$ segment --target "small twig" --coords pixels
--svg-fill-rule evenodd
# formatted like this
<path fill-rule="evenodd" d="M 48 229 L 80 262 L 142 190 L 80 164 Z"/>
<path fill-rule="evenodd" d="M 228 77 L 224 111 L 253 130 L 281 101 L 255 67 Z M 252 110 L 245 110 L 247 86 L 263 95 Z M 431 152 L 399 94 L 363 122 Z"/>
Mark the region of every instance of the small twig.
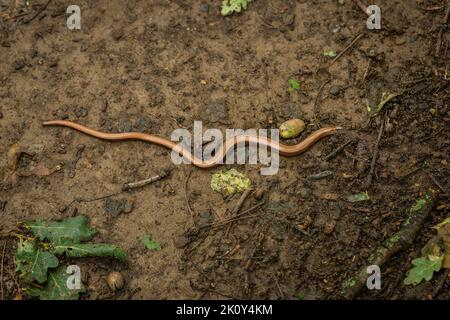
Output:
<path fill-rule="evenodd" d="M 165 170 L 160 174 L 140 181 L 129 183 L 125 183 L 123 187 L 122 186 L 122 191 L 127 191 L 133 189 L 142 187 L 147 185 L 161 180 L 169 176 L 170 175 L 170 171 L 169 170 Z"/>
<path fill-rule="evenodd" d="M 231 214 L 232 219 L 236 214 L 238 214 L 242 207 L 244 203 L 248 196 L 252 193 L 253 189 L 248 189 L 243 192 L 236 205 L 233 209 L 231 213 Z M 226 231 L 225 235 L 227 236 L 232 226 L 232 223 L 230 223 Z"/>
<path fill-rule="evenodd" d="M 362 81 L 361 79 L 361 84 L 364 84 L 365 81 L 369 75 L 371 66 L 372 66 L 372 60 L 369 60 L 368 63 L 367 67 L 363 76 Z"/>
<path fill-rule="evenodd" d="M 371 163 L 371 167 L 369 173 L 366 184 L 366 188 L 370 187 L 374 173 L 379 151 L 379 146 L 382 136 L 384 132 L 385 123 L 384 118 L 381 124 L 377 140 L 374 147 L 372 159 Z"/>
<path fill-rule="evenodd" d="M 370 13 L 368 12 L 367 11 L 367 7 L 360 1 L 362 0 L 353 0 L 356 4 L 361 10 L 363 12 L 369 17 L 370 17 Z"/>
<path fill-rule="evenodd" d="M 283 299 L 285 298 L 284 294 L 279 283 L 277 278 L 275 276 L 274 279 L 277 287 L 280 294 L 280 298 Z"/>
<path fill-rule="evenodd" d="M 316 124 L 317 127 L 318 125 L 319 119 L 318 115 L 319 111 L 319 100 L 323 90 L 325 86 L 330 81 L 329 79 L 325 81 L 320 87 L 314 103 L 314 108 L 313 106 L 315 120 Z"/>
<path fill-rule="evenodd" d="M 434 183 L 444 194 L 448 194 L 447 190 L 446 190 L 434 176 L 431 172 L 428 172 L 428 175 L 430 178 Z"/>
<path fill-rule="evenodd" d="M 347 146 L 354 143 L 357 140 L 353 139 L 351 139 L 347 141 L 347 142 L 340 146 L 336 149 L 327 155 L 324 159 L 326 161 L 328 161 L 333 158 Z"/>
<path fill-rule="evenodd" d="M 186 205 L 187 208 L 189 213 L 190 213 L 191 217 L 194 217 L 194 213 L 191 207 L 190 206 L 188 194 L 188 185 L 191 174 L 191 172 L 193 171 L 189 170 L 186 176 L 184 183 L 184 193 Z"/>
<path fill-rule="evenodd" d="M 435 55 L 436 57 L 440 55 L 441 48 L 442 44 L 442 39 L 444 31 L 445 30 L 446 30 L 450 15 L 450 2 L 448 2 L 447 7 L 446 13 L 442 24 L 439 31 L 438 40 L 436 46 L 436 51 Z"/>
<path fill-rule="evenodd" d="M 137 182 L 129 183 L 125 183 L 120 191 L 119 191 L 104 195 L 94 198 L 88 199 L 76 198 L 69 203 L 65 208 L 69 208 L 72 204 L 76 202 L 81 203 L 88 203 L 93 202 L 115 196 L 127 191 L 147 185 L 160 180 L 170 175 L 170 171 L 166 170 L 162 174 L 143 180 Z"/>
<path fill-rule="evenodd" d="M 238 214 L 242 207 L 244 203 L 248 196 L 252 193 L 253 189 L 246 189 L 242 194 L 233 210 L 232 209 L 231 216 L 236 216 L 234 215 Z"/>
<path fill-rule="evenodd" d="M 328 66 L 328 68 L 330 67 L 343 56 L 346 52 L 350 50 L 353 46 L 360 38 L 364 36 L 364 35 L 365 34 L 361 33 L 359 34 L 358 34 L 344 50 L 334 58 Z"/>
<path fill-rule="evenodd" d="M 424 199 L 426 201 L 422 208 L 411 215 L 411 208 L 408 214 L 408 219 L 403 224 L 400 230 L 377 248 L 374 252 L 368 259 L 367 263 L 363 266 L 357 274 L 350 278 L 352 281 L 352 285 L 343 288 L 343 296 L 347 299 L 354 299 L 366 284 L 367 278 L 367 265 L 376 265 L 381 267 L 390 260 L 389 259 L 399 252 L 409 248 L 413 243 L 418 233 L 422 227 L 425 221 L 432 211 L 436 195 L 428 191 Z M 397 239 L 394 241 L 389 241 L 389 239 Z"/>
<path fill-rule="evenodd" d="M 4 296 L 3 279 L 3 275 L 4 263 L 4 259 L 6 247 L 7 242 L 6 239 L 3 247 L 1 263 L 0 278 L 1 296 L 1 300 L 4 300 Z"/>
<path fill-rule="evenodd" d="M 252 217 L 254 216 L 242 217 L 249 213 L 254 211 L 260 207 L 265 204 L 265 200 L 262 200 L 262 201 L 250 208 L 240 213 L 239 214 L 224 221 L 219 222 L 208 225 L 208 226 L 215 227 L 223 226 L 229 223 L 240 220 L 244 218 L 247 218 Z"/>
<path fill-rule="evenodd" d="M 26 24 L 30 23 L 32 21 L 39 15 L 47 8 L 51 1 L 52 0 L 48 0 L 46 4 L 42 7 L 31 17 L 27 20 L 26 20 L 22 23 Z"/>

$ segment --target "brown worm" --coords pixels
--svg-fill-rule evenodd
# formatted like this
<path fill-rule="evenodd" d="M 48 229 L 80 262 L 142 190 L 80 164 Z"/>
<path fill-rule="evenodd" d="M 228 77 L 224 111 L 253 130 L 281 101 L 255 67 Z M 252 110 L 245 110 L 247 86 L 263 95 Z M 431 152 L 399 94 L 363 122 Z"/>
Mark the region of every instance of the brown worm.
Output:
<path fill-rule="evenodd" d="M 48 121 L 43 123 L 44 126 L 61 126 L 68 127 L 97 138 L 112 141 L 135 140 L 140 140 L 161 146 L 179 153 L 182 156 L 188 160 L 194 165 L 200 168 L 210 168 L 219 165 L 230 149 L 239 144 L 253 143 L 269 147 L 273 150 L 277 150 L 282 155 L 288 157 L 299 155 L 307 150 L 318 141 L 324 137 L 334 134 L 342 128 L 338 127 L 329 127 L 320 129 L 314 132 L 298 144 L 294 145 L 287 145 L 275 142 L 269 138 L 249 135 L 241 135 L 226 141 L 220 148 L 213 158 L 205 161 L 199 159 L 192 155 L 190 151 L 184 148 L 179 144 L 158 136 L 136 132 L 120 133 L 109 133 L 101 132 L 73 122 L 64 120 Z"/>

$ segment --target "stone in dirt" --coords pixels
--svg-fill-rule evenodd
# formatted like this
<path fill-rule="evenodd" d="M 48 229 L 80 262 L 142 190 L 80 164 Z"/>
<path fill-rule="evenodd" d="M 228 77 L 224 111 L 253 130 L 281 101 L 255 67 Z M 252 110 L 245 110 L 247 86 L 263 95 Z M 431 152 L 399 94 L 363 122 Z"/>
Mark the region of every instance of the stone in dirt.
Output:
<path fill-rule="evenodd" d="M 128 213 L 132 211 L 134 204 L 131 202 L 123 199 L 119 200 L 114 200 L 110 198 L 107 198 L 104 203 L 104 208 L 106 212 L 115 218 L 116 217 L 123 213 Z"/>

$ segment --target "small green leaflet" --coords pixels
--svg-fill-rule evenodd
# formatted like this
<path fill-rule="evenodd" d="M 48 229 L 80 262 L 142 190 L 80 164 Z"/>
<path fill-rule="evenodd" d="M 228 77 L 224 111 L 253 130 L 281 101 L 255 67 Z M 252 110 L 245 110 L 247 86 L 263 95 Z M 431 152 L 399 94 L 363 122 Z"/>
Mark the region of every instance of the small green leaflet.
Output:
<path fill-rule="evenodd" d="M 24 226 L 27 228 L 42 241 L 47 240 L 55 244 L 64 244 L 79 243 L 82 241 L 88 241 L 92 239 L 97 232 L 88 226 L 88 217 L 81 215 L 59 222 L 50 222 L 41 220 L 24 222 Z"/>
<path fill-rule="evenodd" d="M 47 279 L 47 270 L 50 268 L 56 268 L 59 263 L 58 259 L 51 253 L 38 249 L 35 240 L 21 240 L 20 242 L 14 259 L 16 268 L 15 270 L 20 273 L 20 276 L 25 282 L 30 283 L 36 281 L 43 284 Z"/>
<path fill-rule="evenodd" d="M 426 200 L 424 199 L 417 199 L 415 204 L 410 208 L 410 212 L 416 212 L 422 210 L 426 203 Z"/>
<path fill-rule="evenodd" d="M 347 201 L 352 202 L 358 202 L 370 200 L 370 198 L 368 194 L 368 192 L 363 192 L 361 193 L 355 194 L 348 197 L 347 196 Z"/>
<path fill-rule="evenodd" d="M 109 244 L 71 244 L 69 245 L 56 245 L 52 247 L 51 252 L 58 256 L 65 254 L 66 257 L 71 258 L 97 257 L 110 257 L 118 259 L 122 261 L 126 261 L 127 257 L 126 253 L 119 247 Z"/>
<path fill-rule="evenodd" d="M 446 219 L 434 227 L 435 229 L 439 229 L 443 227 L 447 224 L 450 223 L 450 218 L 446 218 Z"/>
<path fill-rule="evenodd" d="M 224 16 L 231 15 L 229 14 L 235 13 L 233 12 L 239 13 L 243 10 L 247 9 L 248 3 L 252 1 L 253 0 L 224 0 L 222 3 L 221 10 L 221 14 Z"/>
<path fill-rule="evenodd" d="M 294 79 L 290 79 L 289 82 L 290 87 L 289 91 L 292 92 L 296 91 L 298 92 L 300 91 L 300 87 L 299 83 L 295 80 Z"/>
<path fill-rule="evenodd" d="M 142 240 L 142 242 L 145 246 L 147 248 L 150 250 L 160 250 L 161 248 L 160 244 L 153 240 L 148 236 L 145 236 Z"/>
<path fill-rule="evenodd" d="M 80 289 L 69 289 L 67 282 L 68 278 L 72 275 L 66 273 L 66 267 L 60 267 L 49 272 L 48 279 L 43 288 L 39 288 L 30 286 L 26 289 L 27 294 L 33 297 L 38 297 L 42 300 L 79 300 L 79 294 L 87 291 L 85 289 L 82 283 Z"/>
<path fill-rule="evenodd" d="M 332 50 L 325 50 L 323 54 L 324 54 L 325 57 L 335 58 L 337 55 L 336 51 Z"/>
<path fill-rule="evenodd" d="M 434 272 L 438 272 L 442 267 L 443 256 L 440 257 L 430 256 L 427 258 L 423 257 L 412 260 L 412 264 L 414 267 L 408 271 L 407 276 L 404 280 L 404 285 L 417 285 L 424 280 L 429 281 L 432 279 Z"/>

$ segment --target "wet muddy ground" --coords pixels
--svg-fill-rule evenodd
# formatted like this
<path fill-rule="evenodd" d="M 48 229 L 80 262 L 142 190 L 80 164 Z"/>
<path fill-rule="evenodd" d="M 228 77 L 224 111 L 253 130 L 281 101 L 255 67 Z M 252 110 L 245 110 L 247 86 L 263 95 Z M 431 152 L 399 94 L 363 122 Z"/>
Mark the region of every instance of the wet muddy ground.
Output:
<path fill-rule="evenodd" d="M 431 227 L 443 220 L 449 212 L 450 33 L 445 27 L 446 1 L 375 0 L 382 10 L 383 30 L 368 31 L 365 14 L 352 1 L 298 0 L 254 0 L 243 14 L 221 17 L 219 0 L 77 1 L 81 9 L 81 30 L 69 31 L 66 25 L 68 1 L 53 1 L 33 19 L 47 1 L 32 1 L 22 17 L 11 0 L 0 0 L 0 123 L 1 183 L 0 198 L 0 233 L 5 233 L 24 220 L 62 218 L 84 213 L 99 232 L 96 241 L 118 244 L 129 254 L 128 264 L 102 259 L 79 260 L 87 292 L 82 299 L 296 299 L 340 299 L 343 282 L 363 267 L 374 250 L 400 228 L 416 199 L 432 188 L 436 195 L 435 205 L 412 245 L 390 258 L 382 269 L 383 290 L 363 290 L 355 299 L 449 299 L 450 282 L 444 269 L 429 282 L 413 287 L 402 284 L 411 260 L 419 256 L 421 248 L 436 233 Z M 139 131 L 169 137 L 176 128 L 192 129 L 195 120 L 202 120 L 205 128 L 275 128 L 290 118 L 301 118 L 308 124 L 299 141 L 320 126 L 341 126 L 345 130 L 321 141 L 305 154 L 292 158 L 282 158 L 277 176 L 261 176 L 257 165 L 229 165 L 247 174 L 263 193 L 264 204 L 233 222 L 213 228 L 207 226 L 228 216 L 240 197 L 224 198 L 210 188 L 211 174 L 220 169 L 203 170 L 187 165 L 173 166 L 168 150 L 142 142 L 104 142 L 68 129 L 41 126 L 44 120 L 67 119 L 109 132 Z M 14 269 L 15 238 L 1 237 L 0 249 L 4 248 L 2 280 L 5 300 L 19 296 L 21 286 Z M 8 150 L 17 143 L 22 151 L 16 170 L 29 171 L 40 166 L 58 170 L 47 176 L 30 175 L 8 181 Z M 170 177 L 144 187 L 105 198 L 121 189 L 122 184 L 160 174 L 169 168 Z M 121 271 L 127 281 L 124 290 L 111 293 L 104 278 L 113 270 Z M 371 117 L 366 105 L 376 106 L 384 93 L 399 93 L 376 117 Z M 148 251 L 140 241 L 145 234 L 161 244 L 161 251 Z M 345 201 L 349 195 L 367 191 L 371 200 L 355 204 Z M 325 50 L 344 52 L 331 66 Z M 252 195 L 245 201 L 242 212 L 261 202 Z M 300 92 L 290 92 L 288 79 L 298 80 Z M 333 174 L 314 180 L 314 175 L 328 170 Z M 346 142 L 350 142 L 333 157 L 326 157 Z"/>

